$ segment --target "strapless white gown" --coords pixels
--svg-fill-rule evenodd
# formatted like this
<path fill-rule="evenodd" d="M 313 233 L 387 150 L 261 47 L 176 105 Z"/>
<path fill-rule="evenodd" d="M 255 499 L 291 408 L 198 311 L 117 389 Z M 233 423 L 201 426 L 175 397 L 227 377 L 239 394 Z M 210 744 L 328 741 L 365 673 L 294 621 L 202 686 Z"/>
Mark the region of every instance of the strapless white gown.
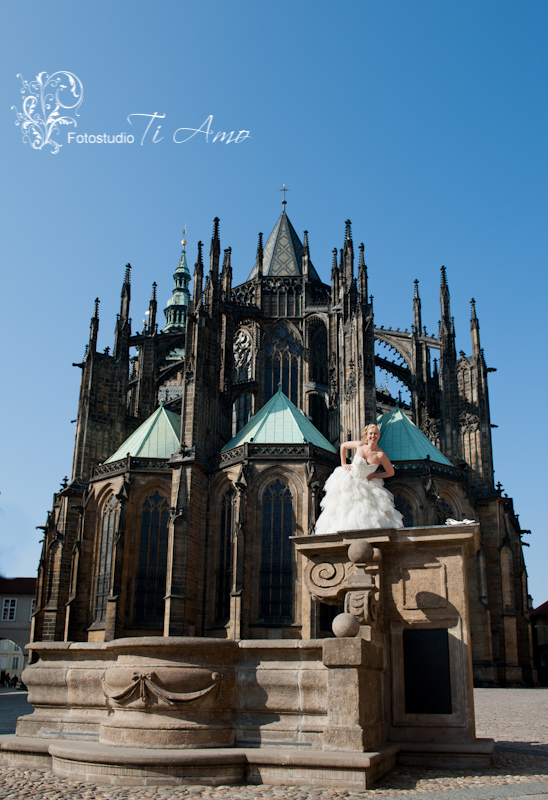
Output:
<path fill-rule="evenodd" d="M 350 472 L 342 467 L 336 468 L 327 480 L 324 487 L 325 495 L 320 504 L 322 511 L 316 523 L 315 534 L 320 535 L 342 531 L 378 528 L 404 528 L 402 515 L 395 508 L 393 495 L 385 488 L 382 478 L 367 480 L 367 476 L 375 471 L 379 465 L 369 463 L 358 454 L 353 459 Z"/>

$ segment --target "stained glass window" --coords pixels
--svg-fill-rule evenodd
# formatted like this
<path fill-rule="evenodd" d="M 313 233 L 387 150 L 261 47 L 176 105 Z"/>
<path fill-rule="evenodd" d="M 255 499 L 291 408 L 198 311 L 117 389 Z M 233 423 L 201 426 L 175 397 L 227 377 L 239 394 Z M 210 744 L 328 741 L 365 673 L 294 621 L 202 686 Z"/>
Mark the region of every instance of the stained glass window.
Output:
<path fill-rule="evenodd" d="M 134 624 L 154 628 L 163 627 L 164 613 L 164 601 L 166 585 L 169 506 L 167 500 L 156 490 L 152 495 L 148 496 L 143 503 L 141 517 L 141 529 L 138 566 L 135 588 L 135 601 Z"/>
<path fill-rule="evenodd" d="M 266 357 L 265 366 L 265 401 L 269 400 L 278 390 L 278 384 L 281 383 L 282 390 L 297 407 L 299 403 L 299 364 L 301 349 L 294 332 L 284 325 L 280 323 L 269 336 L 265 344 Z"/>
<path fill-rule="evenodd" d="M 413 527 L 413 509 L 411 503 L 404 497 L 400 495 L 395 495 L 395 506 L 398 511 L 402 514 L 404 521 L 404 527 Z"/>
<path fill-rule="evenodd" d="M 112 496 L 105 504 L 101 519 L 101 525 L 96 584 L 95 601 L 95 622 L 104 622 L 106 618 L 107 603 L 110 587 L 114 538 L 119 517 L 120 503 Z"/>
<path fill-rule="evenodd" d="M 273 623 L 291 623 L 293 602 L 292 593 L 292 550 L 290 537 L 293 533 L 293 513 L 291 492 L 288 487 L 278 480 L 267 488 L 263 497 L 262 532 L 262 545 L 260 579 L 259 616 L 261 621 Z"/>
<path fill-rule="evenodd" d="M 234 498 L 236 493 L 230 488 L 224 495 L 221 502 L 220 520 L 219 543 L 216 579 L 215 617 L 217 622 L 226 622 L 230 615 L 230 596 L 232 577 L 232 565 L 231 550 L 233 526 Z"/>

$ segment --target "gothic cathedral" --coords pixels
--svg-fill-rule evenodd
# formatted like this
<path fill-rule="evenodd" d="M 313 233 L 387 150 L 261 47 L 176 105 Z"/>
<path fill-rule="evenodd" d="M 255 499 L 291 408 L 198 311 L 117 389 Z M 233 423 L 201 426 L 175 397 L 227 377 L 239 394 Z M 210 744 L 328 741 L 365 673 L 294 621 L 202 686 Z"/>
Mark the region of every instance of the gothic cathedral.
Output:
<path fill-rule="evenodd" d="M 244 284 L 232 286 L 231 248 L 221 251 L 218 218 L 214 220 L 207 275 L 204 271 L 202 243 L 198 242 L 191 294 L 185 239 L 163 325 L 157 322 L 156 283 L 143 331 L 132 334 L 130 315 L 130 264 L 126 267 L 113 351 L 97 352 L 99 317 L 97 300 L 83 362 L 72 475 L 56 494 L 48 517 L 39 571 L 32 640 L 104 641 L 135 636 L 196 636 L 240 638 L 318 638 L 330 635 L 333 607 L 312 602 L 303 590 L 302 567 L 290 537 L 313 533 L 324 482 L 339 461 L 339 442 L 359 438 L 364 424 L 376 420 L 381 430 L 380 445 L 393 463 L 397 474 L 387 482 L 407 527 L 443 525 L 448 518 L 480 521 L 480 548 L 467 566 L 475 683 L 479 686 L 521 686 L 534 684 L 526 573 L 518 519 L 511 500 L 494 484 L 487 376 L 474 300 L 471 304 L 471 355 L 457 354 L 446 269 L 441 267 L 441 319 L 438 336 L 428 335 L 422 324 L 418 281 L 414 288 L 411 329 L 386 329 L 375 324 L 362 243 L 355 259 L 350 220 L 346 224 L 343 248 L 334 250 L 330 284 L 324 283 L 311 260 L 306 230 L 301 240 L 283 210 L 264 246 L 260 233 L 255 264 Z M 395 398 L 375 381 L 375 367 L 393 375 L 409 391 L 410 401 Z"/>

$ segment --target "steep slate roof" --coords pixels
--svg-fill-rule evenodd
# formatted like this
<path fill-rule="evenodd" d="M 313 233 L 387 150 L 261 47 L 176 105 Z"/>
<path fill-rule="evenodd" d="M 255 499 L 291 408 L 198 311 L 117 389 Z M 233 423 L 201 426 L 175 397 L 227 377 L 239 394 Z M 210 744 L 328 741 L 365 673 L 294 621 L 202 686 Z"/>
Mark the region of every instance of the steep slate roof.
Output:
<path fill-rule="evenodd" d="M 284 209 L 278 220 L 263 249 L 263 276 L 302 276 L 302 262 L 303 246 Z M 309 260 L 309 275 L 311 279 L 319 281 L 319 276 Z M 256 263 L 248 279 L 256 278 L 258 264 Z"/>
<path fill-rule="evenodd" d="M 165 409 L 163 403 L 104 463 L 108 463 L 123 459 L 129 454 L 134 457 L 151 458 L 170 458 L 180 445 L 179 435 L 181 418 L 178 414 Z"/>
<path fill-rule="evenodd" d="M 548 616 L 548 601 L 546 601 L 538 607 L 530 612 L 530 616 Z"/>
<path fill-rule="evenodd" d="M 391 461 L 423 460 L 428 457 L 433 461 L 451 466 L 453 465 L 441 452 L 399 408 L 380 416 L 376 420 L 381 433 L 379 445 Z"/>
<path fill-rule="evenodd" d="M 27 594 L 34 595 L 36 591 L 37 577 L 17 577 L 15 578 L 0 578 L 0 594 L 4 595 L 17 594 Z"/>
<path fill-rule="evenodd" d="M 223 448 L 221 452 L 226 451 L 248 442 L 270 444 L 295 444 L 310 443 L 331 452 L 337 452 L 330 443 L 307 418 L 287 397 L 280 388 L 276 393 Z"/>

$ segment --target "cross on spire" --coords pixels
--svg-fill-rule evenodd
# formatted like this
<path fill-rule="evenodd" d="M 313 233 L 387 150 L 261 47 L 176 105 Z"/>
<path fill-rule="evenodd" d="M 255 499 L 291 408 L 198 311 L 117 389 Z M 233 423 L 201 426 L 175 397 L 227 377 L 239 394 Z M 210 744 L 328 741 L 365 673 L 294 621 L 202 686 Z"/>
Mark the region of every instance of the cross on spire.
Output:
<path fill-rule="evenodd" d="M 287 203 L 285 196 L 286 192 L 290 191 L 291 190 L 287 189 L 285 183 L 283 184 L 283 188 L 278 190 L 278 191 L 282 191 L 284 194 L 284 198 L 282 202 L 282 204 L 284 207 L 284 212 L 285 210 L 285 206 Z"/>

